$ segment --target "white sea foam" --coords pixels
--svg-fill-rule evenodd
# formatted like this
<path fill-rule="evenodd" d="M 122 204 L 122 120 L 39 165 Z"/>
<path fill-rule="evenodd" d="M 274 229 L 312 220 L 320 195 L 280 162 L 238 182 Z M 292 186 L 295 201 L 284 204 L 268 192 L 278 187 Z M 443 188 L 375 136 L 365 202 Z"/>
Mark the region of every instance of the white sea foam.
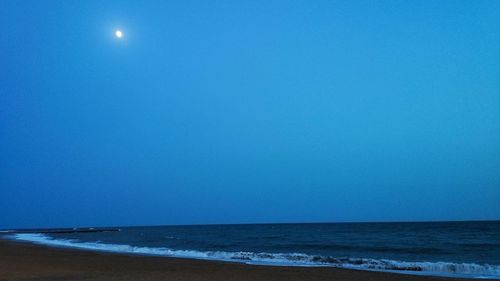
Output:
<path fill-rule="evenodd" d="M 179 250 L 157 247 L 142 247 L 119 244 L 108 244 L 97 242 L 83 242 L 74 240 L 60 239 L 54 239 L 43 234 L 14 234 L 12 237 L 17 240 L 28 241 L 34 243 L 60 247 L 66 247 L 91 250 L 121 253 L 149 255 L 172 257 L 201 259 L 240 262 L 251 264 L 272 265 L 317 266 L 328 266 L 363 270 L 386 271 L 413 274 L 466 277 L 496 279 L 500 279 L 500 266 L 492 265 L 482 265 L 471 263 L 427 262 L 408 262 L 383 259 L 357 258 L 338 258 L 317 256 L 298 253 L 266 253 L 211 251 Z"/>

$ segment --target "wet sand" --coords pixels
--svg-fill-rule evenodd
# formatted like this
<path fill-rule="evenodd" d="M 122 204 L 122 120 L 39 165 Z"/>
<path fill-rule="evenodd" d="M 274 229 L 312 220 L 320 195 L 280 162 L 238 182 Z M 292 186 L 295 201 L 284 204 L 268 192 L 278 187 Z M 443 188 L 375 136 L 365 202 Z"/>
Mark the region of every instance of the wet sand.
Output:
<path fill-rule="evenodd" d="M 59 248 L 51 248 L 44 246 L 5 240 L 0 240 L 0 281 L 68 281 L 73 280 L 116 281 L 120 280 L 157 281 L 161 280 L 190 281 L 198 280 L 217 281 L 233 280 L 244 281 L 248 280 L 271 281 L 325 280 L 340 281 L 420 281 L 427 280 L 432 281 L 475 280 L 473 279 L 465 279 L 419 276 L 342 269 L 323 267 L 298 267 L 246 265 L 237 263 L 158 257 L 115 254 Z"/>

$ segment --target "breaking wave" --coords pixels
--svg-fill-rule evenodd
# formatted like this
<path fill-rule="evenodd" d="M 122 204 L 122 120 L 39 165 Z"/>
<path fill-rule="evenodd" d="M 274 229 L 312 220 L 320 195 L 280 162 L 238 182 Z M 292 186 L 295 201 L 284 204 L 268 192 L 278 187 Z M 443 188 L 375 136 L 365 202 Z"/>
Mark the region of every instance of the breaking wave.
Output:
<path fill-rule="evenodd" d="M 159 247 L 143 247 L 119 244 L 108 244 L 97 242 L 83 242 L 75 240 L 61 239 L 55 239 L 43 234 L 15 234 L 11 237 L 17 240 L 52 246 L 74 248 L 109 252 L 185 258 L 239 262 L 250 264 L 269 265 L 300 266 L 327 266 L 352 269 L 395 272 L 411 274 L 445 276 L 500 279 L 500 266 L 494 265 L 467 263 L 435 262 L 409 262 L 384 259 L 360 258 L 341 258 L 327 256 L 309 255 L 301 253 L 267 253 L 212 251 L 177 250 Z"/>

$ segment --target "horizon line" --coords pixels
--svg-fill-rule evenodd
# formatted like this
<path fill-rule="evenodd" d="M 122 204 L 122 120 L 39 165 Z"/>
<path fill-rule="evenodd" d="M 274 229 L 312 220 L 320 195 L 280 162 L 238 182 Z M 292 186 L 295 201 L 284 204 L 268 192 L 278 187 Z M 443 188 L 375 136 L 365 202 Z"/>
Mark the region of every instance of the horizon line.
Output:
<path fill-rule="evenodd" d="M 189 224 L 163 224 L 141 225 L 120 225 L 98 226 L 84 226 L 62 227 L 53 227 L 31 228 L 12 228 L 8 229 L 4 228 L 0 229 L 0 232 L 4 232 L 26 230 L 39 230 L 62 229 L 87 229 L 92 228 L 96 229 L 113 228 L 155 227 L 164 227 L 187 226 L 214 226 L 237 225 L 266 225 L 289 224 L 369 224 L 412 223 L 442 223 L 465 222 L 500 222 L 500 219 L 473 219 L 471 220 L 426 220 L 404 221 L 399 220 L 391 221 L 345 221 L 333 222 L 329 221 L 301 222 L 265 222 L 243 223 L 211 223 Z"/>

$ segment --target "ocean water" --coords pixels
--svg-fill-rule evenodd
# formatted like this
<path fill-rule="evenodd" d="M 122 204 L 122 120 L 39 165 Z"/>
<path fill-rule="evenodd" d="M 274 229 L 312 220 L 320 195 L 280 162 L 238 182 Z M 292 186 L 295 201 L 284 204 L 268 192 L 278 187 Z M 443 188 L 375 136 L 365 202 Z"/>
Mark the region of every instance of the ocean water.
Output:
<path fill-rule="evenodd" d="M 55 246 L 80 248 L 92 250 L 175 257 L 217 260 L 266 265 L 319 266 L 327 266 L 365 270 L 386 271 L 413 274 L 500 279 L 500 221 L 488 222 L 436 222 L 414 223 L 331 223 L 309 224 L 265 224 L 172 226 L 136 227 L 122 227 L 120 232 L 47 234 L 35 233 L 25 233 L 11 234 L 10 238 Z"/>

